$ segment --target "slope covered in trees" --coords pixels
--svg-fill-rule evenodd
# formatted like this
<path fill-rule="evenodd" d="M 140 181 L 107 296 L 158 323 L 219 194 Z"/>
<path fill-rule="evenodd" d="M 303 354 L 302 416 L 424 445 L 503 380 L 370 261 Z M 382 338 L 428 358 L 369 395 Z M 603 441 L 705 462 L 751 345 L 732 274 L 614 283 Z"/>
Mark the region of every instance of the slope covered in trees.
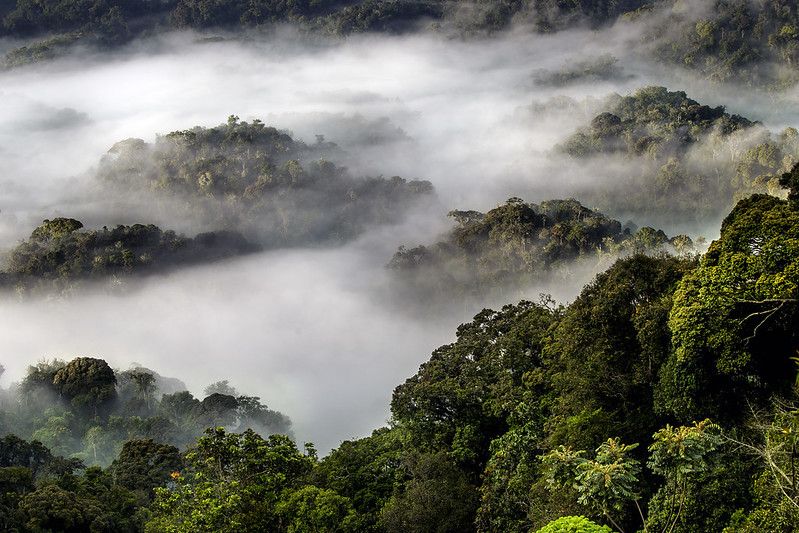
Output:
<path fill-rule="evenodd" d="M 200 234 L 192 238 L 181 236 L 172 231 L 164 231 L 153 225 L 136 224 L 131 226 L 120 225 L 112 229 L 84 230 L 82 222 L 69 218 L 56 218 L 45 221 L 32 232 L 29 238 L 7 252 L 4 267 L 0 272 L 0 287 L 14 290 L 21 294 L 28 292 L 67 292 L 83 281 L 111 281 L 118 283 L 127 277 L 165 271 L 173 268 L 223 259 L 255 251 L 256 247 L 236 232 L 212 232 Z"/>
<path fill-rule="evenodd" d="M 684 91 L 670 92 L 665 87 L 644 87 L 631 95 L 611 98 L 608 111 L 597 115 L 591 122 L 590 127 L 576 133 L 565 142 L 562 149 L 570 155 L 580 157 L 603 153 L 621 153 L 629 156 L 646 154 L 660 158 L 684 154 L 690 146 L 712 132 L 727 136 L 737 131 L 752 127 L 754 123 L 743 117 L 726 113 L 723 107 L 712 108 L 688 98 Z"/>
<path fill-rule="evenodd" d="M 798 166 L 778 180 L 789 189 L 788 201 L 760 194 L 739 202 L 724 222 L 720 236 L 700 259 L 635 254 L 620 260 L 590 283 L 573 303 L 563 307 L 547 299 L 483 311 L 458 329 L 455 341 L 436 350 L 417 372 L 393 391 L 391 424 L 364 438 L 345 442 L 321 460 L 310 444 L 301 452 L 289 437 L 267 434 L 288 429 L 286 419 L 251 398 L 234 395 L 225 381 L 213 384 L 202 402 L 186 392 L 158 395 L 154 373 L 140 368 L 115 373 L 103 360 L 87 358 L 40 363 L 17 387 L 5 392 L 2 423 L 11 434 L 0 440 L 0 480 L 4 487 L 0 517 L 7 530 L 120 531 L 221 531 L 550 532 L 573 528 L 580 531 L 797 531 L 799 500 L 794 462 L 799 406 L 795 355 L 799 347 Z M 228 426 L 211 428 L 194 441 L 201 426 Z"/>
<path fill-rule="evenodd" d="M 597 262 L 633 253 L 655 253 L 676 249 L 680 254 L 693 251 L 693 243 L 689 237 L 681 235 L 670 238 L 662 231 L 647 227 L 637 229 L 583 206 L 576 200 L 553 200 L 529 204 L 518 198 L 511 198 L 504 204 L 485 213 L 455 210 L 448 214 L 458 223 L 442 241 L 429 246 L 401 247 L 395 254 L 388 265 L 402 284 L 419 289 L 418 293 L 433 297 L 448 298 L 454 294 L 480 296 L 507 291 L 512 294 L 515 290 L 545 279 L 559 269 L 569 269 L 577 260 L 593 260 Z"/>
<path fill-rule="evenodd" d="M 0 425 L 4 434 L 10 433 L 43 443 L 54 453 L 78 459 L 88 464 L 107 466 L 120 452 L 125 442 L 134 438 L 153 439 L 160 443 L 184 448 L 202 434 L 205 428 L 218 426 L 241 431 L 251 428 L 265 435 L 273 433 L 291 433 L 291 422 L 285 415 L 269 409 L 256 397 L 242 395 L 229 387 L 223 392 L 215 392 L 212 386 L 203 399 L 196 399 L 180 381 L 164 377 L 149 369 L 137 365 L 125 370 L 114 370 L 101 358 L 79 357 L 68 362 L 58 359 L 42 361 L 31 367 L 22 381 L 3 393 L 3 409 L 0 415 Z"/>
<path fill-rule="evenodd" d="M 665 62 L 687 67 L 707 78 L 719 82 L 730 81 L 779 89 L 795 84 L 799 78 L 797 70 L 799 55 L 799 7 L 791 0 L 710 0 L 695 6 L 689 3 L 671 0 L 662 3 L 670 7 L 661 23 L 672 30 L 666 38 L 662 38 L 662 32 L 654 25 L 644 38 L 655 43 L 654 55 Z"/>
<path fill-rule="evenodd" d="M 799 159 L 799 135 L 794 128 L 788 128 L 776 135 L 759 124 L 737 115 L 727 113 L 723 107 L 710 107 L 692 100 L 682 91 L 672 92 L 663 87 L 644 87 L 628 96 L 613 95 L 606 102 L 604 111 L 596 115 L 587 126 L 574 133 L 558 146 L 557 150 L 581 162 L 592 164 L 621 162 L 621 177 L 586 194 L 602 208 L 639 215 L 661 212 L 678 215 L 687 219 L 697 219 L 727 212 L 737 198 L 756 192 L 779 194 L 781 190 L 774 176 L 788 171 Z"/>
<path fill-rule="evenodd" d="M 160 136 L 151 145 L 137 138 L 115 143 L 98 168 L 98 181 L 113 192 L 136 192 L 139 201 L 131 207 L 147 212 L 155 207 L 161 216 L 173 216 L 177 213 L 205 227 L 235 229 L 268 247 L 340 242 L 353 238 L 372 226 L 396 222 L 416 203 L 431 196 L 432 186 L 428 181 L 408 180 L 398 177 L 353 178 L 346 170 L 325 159 L 325 155 L 336 150 L 335 144 L 320 141 L 311 146 L 296 140 L 288 134 L 255 120 L 249 123 L 232 116 L 225 124 L 211 128 L 197 127 Z"/>
<path fill-rule="evenodd" d="M 249 124 L 231 116 L 227 123 L 213 128 L 198 127 L 158 137 L 152 145 L 135 138 L 116 143 L 103 158 L 96 172 L 96 189 L 91 192 L 105 209 L 122 210 L 144 220 L 155 218 L 209 230 L 190 238 L 151 224 L 119 225 L 113 228 L 85 229 L 79 220 L 62 217 L 45 220 L 28 238 L 0 255 L 0 287 L 19 292 L 67 293 L 84 281 L 104 281 L 115 287 L 131 276 L 162 272 L 182 266 L 200 264 L 270 248 L 340 244 L 382 224 L 399 223 L 409 210 L 434 196 L 430 182 L 393 177 L 356 178 L 323 157 L 338 151 L 335 144 L 321 140 L 310 146 L 256 120 Z"/>
<path fill-rule="evenodd" d="M 473 6 L 438 0 L 396 0 L 389 2 L 338 0 L 318 2 L 301 1 L 272 3 L 261 0 L 247 2 L 240 0 L 179 0 L 132 2 L 121 0 L 105 0 L 101 2 L 85 2 L 13 0 L 4 3 L 0 13 L 3 17 L 2 33 L 21 36 L 68 32 L 96 35 L 107 40 L 123 40 L 139 30 L 159 24 L 169 27 L 210 28 L 250 27 L 275 22 L 297 22 L 342 34 L 363 31 L 394 31 L 411 28 L 425 19 L 441 19 L 456 16 L 459 23 L 468 28 L 480 30 L 499 30 L 507 26 L 516 14 L 530 12 L 531 20 L 539 31 L 559 30 L 585 21 L 598 26 L 613 20 L 621 14 L 646 4 L 645 0 L 626 0 L 622 2 L 597 2 L 565 3 L 552 0 L 537 0 L 502 3 L 482 0 Z"/>

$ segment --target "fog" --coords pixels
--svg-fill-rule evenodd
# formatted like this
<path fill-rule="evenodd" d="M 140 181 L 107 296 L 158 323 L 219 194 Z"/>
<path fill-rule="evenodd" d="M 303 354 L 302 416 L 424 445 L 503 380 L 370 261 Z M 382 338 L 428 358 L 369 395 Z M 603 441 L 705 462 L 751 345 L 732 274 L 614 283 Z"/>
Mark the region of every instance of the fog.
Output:
<path fill-rule="evenodd" d="M 436 207 L 410 213 L 403 225 L 375 229 L 346 246 L 272 251 L 150 278 L 117 296 L 87 291 L 65 300 L 0 300 L 0 353 L 7 370 L 2 385 L 21 377 L 27 365 L 44 357 L 96 356 L 122 368 L 135 361 L 164 375 L 181 378 L 197 394 L 210 382 L 226 378 L 241 392 L 256 396 L 292 418 L 298 441 L 313 441 L 323 453 L 343 440 L 364 435 L 387 421 L 391 390 L 414 372 L 436 346 L 452 341 L 456 325 L 467 320 L 480 307 L 456 307 L 439 317 L 401 308 L 388 300 L 386 263 L 397 246 L 431 242 L 450 226 L 445 213 L 454 208 L 487 210 L 513 195 L 532 201 L 573 196 L 622 174 L 626 161 L 600 169 L 579 166 L 552 155 L 552 148 L 593 116 L 601 98 L 612 92 L 626 94 L 644 85 L 659 84 L 710 105 L 727 105 L 729 110 L 778 129 L 794 119 L 773 114 L 758 93 L 737 88 L 720 89 L 683 73 L 649 65 L 630 52 L 638 36 L 622 25 L 602 33 L 574 31 L 536 37 L 516 31 L 489 40 L 459 41 L 432 34 L 391 37 L 360 36 L 337 41 L 306 39 L 287 30 L 242 39 L 204 40 L 194 34 L 178 33 L 134 43 L 114 55 L 81 54 L 0 74 L 0 245 L 5 249 L 24 237 L 44 218 L 72 215 L 90 227 L 144 221 L 108 207 L 113 199 L 92 196 L 93 172 L 103 154 L 118 140 L 136 136 L 148 141 L 173 130 L 218 125 L 233 113 L 245 120 L 259 118 L 310 143 L 320 134 L 342 148 L 336 162 L 349 168 L 353 175 L 378 175 L 431 180 L 437 191 Z M 581 59 L 578 50 L 616 56 L 621 77 L 575 82 L 564 87 L 536 85 L 535 76 Z M 589 268 L 550 285 L 529 287 L 526 297 L 549 291 L 563 302 L 573 298 L 594 271 Z M 719 219 L 686 226 L 674 219 L 666 233 L 685 231 L 714 238 Z M 573 97 L 583 110 L 557 108 L 552 98 Z M 191 232 L 185 221 L 166 216 L 158 225 Z M 785 102 L 799 101 L 799 93 L 787 93 Z"/>

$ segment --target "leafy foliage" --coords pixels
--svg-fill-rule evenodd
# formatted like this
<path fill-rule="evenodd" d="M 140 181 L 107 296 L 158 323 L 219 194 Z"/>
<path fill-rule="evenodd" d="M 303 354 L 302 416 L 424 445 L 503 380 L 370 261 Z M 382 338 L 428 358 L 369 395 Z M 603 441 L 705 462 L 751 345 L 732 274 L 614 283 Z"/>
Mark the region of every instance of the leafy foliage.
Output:
<path fill-rule="evenodd" d="M 472 517 L 477 501 L 477 490 L 469 483 L 465 474 L 448 460 L 445 453 L 415 455 L 409 458 L 410 479 L 404 485 L 387 503 L 383 508 L 379 522 L 387 532 L 394 533 L 409 532 L 422 533 L 430 531 L 445 533 L 467 532 L 473 530 Z"/>
<path fill-rule="evenodd" d="M 589 284 L 565 313 L 546 348 L 551 383 L 555 391 L 551 417 L 548 422 L 550 440 L 555 444 L 566 444 L 579 447 L 595 447 L 606 438 L 608 425 L 627 442 L 642 442 L 664 423 L 655 413 L 653 390 L 659 381 L 660 369 L 671 353 L 668 319 L 673 292 L 682 278 L 695 267 L 695 260 L 666 257 L 655 258 L 638 255 L 619 261 Z"/>
<path fill-rule="evenodd" d="M 629 452 L 638 445 L 624 445 L 616 439 L 609 439 L 596 449 L 594 460 L 583 457 L 584 451 L 575 451 L 570 448 L 562 446 L 541 457 L 547 476 L 548 484 L 556 487 L 573 482 L 578 494 L 578 502 L 613 521 L 612 515 L 623 510 L 626 503 L 639 498 L 638 488 L 640 465 L 635 459 L 629 457 Z"/>
<path fill-rule="evenodd" d="M 67 363 L 59 360 L 42 362 L 30 368 L 20 387 L 3 395 L 4 407 L 2 418 L 4 431 L 40 441 L 29 445 L 13 435 L 0 442 L 0 466 L 26 466 L 37 476 L 45 464 L 52 466 L 52 455 L 47 448 L 59 455 L 76 457 L 92 465 L 116 464 L 111 469 L 116 481 L 130 490 L 144 495 L 156 485 L 151 481 L 163 478 L 165 467 L 157 467 L 162 461 L 174 466 L 177 447 L 185 449 L 209 427 L 224 426 L 242 431 L 251 429 L 263 434 L 291 434 L 291 421 L 283 414 L 270 409 L 256 397 L 242 395 L 237 397 L 213 394 L 201 400 L 194 398 L 179 380 L 171 380 L 141 367 L 120 372 L 113 370 L 103 359 L 80 357 Z M 126 481 L 126 476 L 144 477 L 145 481 Z M 148 467 L 134 463 L 142 457 L 149 461 Z M 170 393 L 176 387 L 181 391 Z"/>
<path fill-rule="evenodd" d="M 322 461 L 314 471 L 312 478 L 315 484 L 332 490 L 349 499 L 361 518 L 361 528 L 366 531 L 375 530 L 382 509 L 393 495 L 395 485 L 405 480 L 406 476 L 401 467 L 403 459 L 408 447 L 402 430 L 382 428 L 373 432 L 371 436 L 352 441 L 345 441 Z"/>
<path fill-rule="evenodd" d="M 666 18 L 660 24 L 672 28 L 672 34 L 666 39 L 655 39 L 654 55 L 665 61 L 694 69 L 706 78 L 719 82 L 735 80 L 752 85 L 760 85 L 781 88 L 796 81 L 796 68 L 799 51 L 797 44 L 797 27 L 799 23 L 799 12 L 795 3 L 790 0 L 711 0 L 704 3 L 704 9 L 693 11 L 672 0 L 662 2 L 668 9 Z M 645 35 L 651 39 L 656 33 L 654 28 Z"/>
<path fill-rule="evenodd" d="M 612 530 L 606 526 L 601 526 L 581 516 L 567 516 L 556 519 L 537 531 L 535 533 L 611 533 Z"/>
<path fill-rule="evenodd" d="M 4 60 L 5 66 L 16 66 L 65 54 L 76 43 L 104 48 L 125 43 L 135 36 L 172 28 L 191 28 L 202 30 L 213 28 L 242 29 L 287 22 L 304 28 L 341 36 L 359 32 L 395 32 L 412 30 L 431 21 L 451 34 L 484 35 L 507 29 L 519 22 L 538 34 L 579 27 L 601 28 L 623 19 L 643 35 L 640 50 L 643 56 L 694 70 L 703 77 L 718 82 L 738 82 L 777 89 L 788 87 L 799 79 L 799 12 L 791 0 L 703 0 L 692 10 L 681 0 L 585 0 L 578 1 L 548 0 L 479 0 L 472 2 L 437 0 L 288 0 L 277 2 L 261 0 L 78 0 L 7 0 L 0 8 L 0 35 L 37 36 L 43 39 L 11 51 Z M 597 66 L 583 64 L 565 68 L 551 78 L 558 82 L 583 77 L 614 75 L 613 67 L 601 60 Z"/>
<path fill-rule="evenodd" d="M 279 523 L 278 506 L 284 489 L 298 488 L 299 480 L 312 469 L 313 459 L 300 453 L 292 441 L 284 436 L 273 435 L 266 440 L 250 430 L 241 434 L 227 433 L 221 429 L 209 430 L 186 456 L 188 471 L 175 475 L 176 485 L 174 489 L 162 488 L 156 490 L 156 498 L 153 505 L 153 517 L 146 526 L 147 531 L 191 531 L 202 530 L 225 531 L 253 531 L 276 530 Z M 294 505 L 291 499 L 286 505 Z"/>
<path fill-rule="evenodd" d="M 483 311 L 458 329 L 456 341 L 437 349 L 417 373 L 393 391 L 391 424 L 362 439 L 347 441 L 320 461 L 310 443 L 303 454 L 289 436 L 268 433 L 289 431 L 288 420 L 253 397 L 241 395 L 225 380 L 214 383 L 202 401 L 150 370 L 139 367 L 117 373 L 97 358 L 44 362 L 32 367 L 21 385 L 3 393 L 2 427 L 32 441 L 9 435 L 0 440 L 0 526 L 11 531 L 397 531 L 591 531 L 630 530 L 677 533 L 700 531 L 794 531 L 797 517 L 796 309 L 797 222 L 793 171 L 780 178 L 789 189 L 789 201 L 759 194 L 739 202 L 724 222 L 720 236 L 701 259 L 637 255 L 620 260 L 598 277 L 567 307 L 545 299 Z M 524 227 L 518 220 L 559 220 L 560 204 L 546 213 L 512 201 L 513 216 L 497 218 L 497 226 L 513 233 Z M 42 227 L 35 239 L 63 238 L 79 230 L 77 221 L 61 220 Z M 487 214 L 456 212 L 464 227 L 481 223 Z M 687 422 L 706 412 L 716 421 Z M 467 244 L 474 233 L 463 231 Z"/>
<path fill-rule="evenodd" d="M 451 448 L 453 456 L 466 465 L 482 464 L 486 457 L 490 440 L 499 436 L 508 429 L 508 421 L 524 394 L 522 387 L 526 374 L 540 369 L 542 346 L 547 330 L 557 317 L 559 311 L 526 301 L 514 306 L 506 306 L 499 312 L 485 310 L 476 316 L 473 322 L 458 327 L 457 342 L 437 349 L 429 361 L 423 364 L 417 374 L 395 389 L 391 404 L 393 417 L 411 432 L 414 437 L 427 448 Z"/>
<path fill-rule="evenodd" d="M 179 451 L 176 447 L 157 443 L 151 439 L 140 439 L 138 440 L 130 440 L 124 443 L 117 459 L 110 465 L 109 469 L 116 483 L 132 491 L 137 491 L 143 493 L 149 498 L 152 494 L 153 488 L 164 485 L 169 481 L 171 473 L 181 471 L 183 461 Z"/>
<path fill-rule="evenodd" d="M 593 154 L 618 152 L 640 155 L 646 153 L 657 156 L 663 153 L 674 154 L 683 151 L 714 129 L 725 135 L 753 126 L 752 122 L 740 116 L 727 114 L 723 107 L 712 108 L 692 100 L 682 91 L 670 92 L 664 87 L 651 86 L 640 89 L 632 95 L 616 98 L 609 110 L 598 115 L 592 121 L 590 127 L 573 135 L 564 144 L 562 149 L 572 156 L 584 156 Z"/>
<path fill-rule="evenodd" d="M 713 416 L 716 420 L 741 419 L 747 402 L 762 402 L 774 393 L 788 393 L 794 382 L 794 368 L 791 358 L 799 347 L 796 330 L 799 269 L 799 212 L 789 202 L 768 196 L 755 195 L 739 203 L 722 224 L 721 237 L 711 244 L 698 269 L 684 278 L 676 292 L 669 321 L 674 349 L 663 377 L 662 395 L 664 408 L 685 417 Z"/>
<path fill-rule="evenodd" d="M 99 408 L 104 406 L 116 399 L 116 379 L 113 371 L 104 360 L 85 357 L 80 357 L 75 359 L 56 372 L 53 378 L 53 386 L 63 398 L 69 401 L 71 405 L 77 409 L 91 409 L 96 416 Z"/>

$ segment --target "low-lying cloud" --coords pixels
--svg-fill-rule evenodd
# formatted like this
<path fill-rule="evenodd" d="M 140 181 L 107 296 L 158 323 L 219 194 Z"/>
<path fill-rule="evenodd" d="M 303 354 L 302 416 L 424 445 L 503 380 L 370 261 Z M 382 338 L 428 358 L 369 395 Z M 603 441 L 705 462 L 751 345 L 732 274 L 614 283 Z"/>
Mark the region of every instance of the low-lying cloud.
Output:
<path fill-rule="evenodd" d="M 0 246 L 7 248 L 25 236 L 44 218 L 72 215 L 90 226 L 155 221 L 130 219 L 131 213 L 110 210 L 104 198 L 91 195 L 94 168 L 114 142 L 134 136 L 152 142 L 156 135 L 197 125 L 215 126 L 234 113 L 244 120 L 259 118 L 312 144 L 318 134 L 342 148 L 338 162 L 356 176 L 378 175 L 431 180 L 439 196 L 436 207 L 414 212 L 400 226 L 380 227 L 344 247 L 278 250 L 150 278 L 118 297 L 86 292 L 65 301 L 0 301 L 0 350 L 11 379 L 20 379 L 26 365 L 44 357 L 97 356 L 123 368 L 132 361 L 183 380 L 197 393 L 210 382 L 226 378 L 244 393 L 261 396 L 266 404 L 292 417 L 298 440 L 313 440 L 324 451 L 346 438 L 362 435 L 386 421 L 391 390 L 421 364 L 435 347 L 452 340 L 455 326 L 477 310 L 464 307 L 440 317 L 420 316 L 390 303 L 385 265 L 398 245 L 434 241 L 450 224 L 445 215 L 450 208 L 487 210 L 514 195 L 533 201 L 572 196 L 602 180 L 610 180 L 636 163 L 618 159 L 599 171 L 552 156 L 552 148 L 593 116 L 592 100 L 614 91 L 624 95 L 643 85 L 663 83 L 709 105 L 728 104 L 729 110 L 778 128 L 796 118 L 771 114 L 758 93 L 717 89 L 684 73 L 677 77 L 646 64 L 626 50 L 633 37 L 621 25 L 600 35 L 585 29 L 538 37 L 514 32 L 490 40 L 462 41 L 424 34 L 395 37 L 358 36 L 339 41 L 306 40 L 289 32 L 243 40 L 201 41 L 196 34 L 178 33 L 135 43 L 116 54 L 69 57 L 0 74 Z M 535 74 L 584 59 L 576 50 L 589 48 L 591 57 L 613 55 L 624 75 L 571 83 L 564 87 L 536 84 Z M 564 300 L 573 297 L 591 273 L 548 287 L 530 287 L 529 297 L 546 290 Z M 167 228 L 190 230 L 178 217 L 156 221 Z M 582 113 L 563 105 L 562 95 L 582 104 Z M 684 231 L 677 220 L 667 233 Z M 717 228 L 718 220 L 707 220 L 707 228 Z M 794 102 L 799 92 L 782 96 Z"/>

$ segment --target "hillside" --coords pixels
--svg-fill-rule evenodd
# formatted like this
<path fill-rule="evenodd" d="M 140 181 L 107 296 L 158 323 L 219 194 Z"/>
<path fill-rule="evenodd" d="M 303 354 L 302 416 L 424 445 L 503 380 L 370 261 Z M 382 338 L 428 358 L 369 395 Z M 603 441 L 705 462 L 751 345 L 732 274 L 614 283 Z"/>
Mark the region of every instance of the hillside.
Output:
<path fill-rule="evenodd" d="M 655 254 L 670 251 L 686 254 L 693 251 L 693 241 L 684 234 L 670 238 L 664 232 L 646 226 L 639 229 L 610 218 L 573 200 L 549 200 L 538 204 L 525 202 L 518 198 L 512 198 L 505 203 L 487 212 L 454 210 L 448 214 L 458 223 L 440 242 L 407 248 L 402 246 L 394 255 L 388 265 L 404 290 L 412 289 L 417 296 L 426 300 L 445 299 L 457 296 L 481 299 L 493 294 L 513 294 L 518 290 L 544 280 L 561 269 L 567 272 L 581 262 L 608 263 L 619 257 L 636 253 Z"/>
<path fill-rule="evenodd" d="M 127 278 L 166 271 L 184 266 L 210 262 L 254 252 L 258 248 L 238 234 L 230 232 L 213 232 L 200 234 L 191 239 L 169 231 L 164 231 L 153 225 L 118 226 L 112 229 L 84 230 L 81 221 L 67 218 L 55 218 L 44 222 L 32 232 L 29 238 L 7 252 L 4 266 L 0 273 L 0 287 L 14 290 L 18 295 L 28 293 L 66 293 L 72 291 L 82 282 L 94 281 L 107 283 L 110 288 Z"/>
<path fill-rule="evenodd" d="M 373 226 L 399 222 L 411 207 L 432 196 L 433 186 L 427 181 L 377 177 L 354 177 L 324 157 L 337 149 L 335 145 L 321 140 L 311 146 L 296 140 L 287 133 L 256 120 L 249 123 L 231 115 L 227 123 L 212 128 L 198 127 L 159 136 L 153 144 L 137 139 L 128 139 L 115 144 L 101 162 L 97 174 L 98 185 L 114 196 L 127 196 L 135 192 L 135 202 L 129 207 L 146 215 L 154 209 L 160 217 L 173 217 L 177 214 L 209 229 L 225 228 L 238 231 L 268 247 L 348 241 Z"/>

